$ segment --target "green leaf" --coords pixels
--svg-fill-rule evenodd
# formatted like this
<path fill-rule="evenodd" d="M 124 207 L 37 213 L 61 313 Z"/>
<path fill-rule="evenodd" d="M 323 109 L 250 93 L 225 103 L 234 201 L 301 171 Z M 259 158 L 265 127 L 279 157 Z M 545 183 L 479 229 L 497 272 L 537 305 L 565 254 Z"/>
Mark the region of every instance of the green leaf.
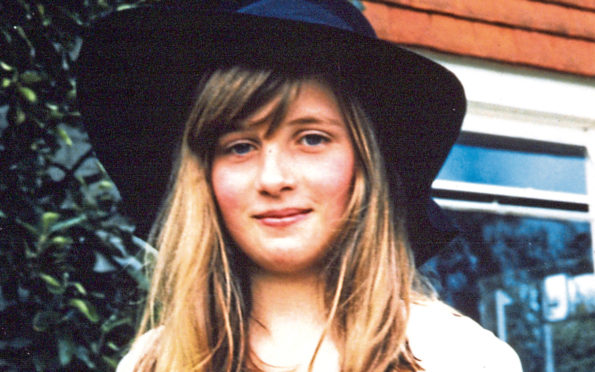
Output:
<path fill-rule="evenodd" d="M 63 287 L 59 287 L 47 286 L 48 291 L 53 294 L 56 295 L 60 295 L 64 294 L 65 290 L 65 288 Z"/>
<path fill-rule="evenodd" d="M 101 182 L 100 180 L 98 187 L 102 190 L 108 190 L 112 189 L 114 185 L 113 184 L 111 181 L 107 180 L 102 180 Z"/>
<path fill-rule="evenodd" d="M 55 104 L 51 103 L 46 103 L 45 106 L 49 109 L 49 113 L 50 119 L 58 120 L 64 118 L 65 115 L 59 110 L 59 106 Z"/>
<path fill-rule="evenodd" d="M 96 367 L 89 355 L 89 350 L 85 347 L 81 345 L 79 345 L 76 349 L 75 354 L 77 358 L 84 362 L 90 369 L 95 369 Z"/>
<path fill-rule="evenodd" d="M 139 288 L 145 291 L 148 290 L 150 284 L 143 270 L 143 265 L 138 259 L 133 256 L 130 256 L 126 258 L 113 257 L 114 260 L 119 263 L 136 282 Z"/>
<path fill-rule="evenodd" d="M 14 68 L 15 67 L 11 66 L 3 61 L 0 61 L 0 68 L 5 71 L 10 72 L 14 70 Z"/>
<path fill-rule="evenodd" d="M 55 212 L 46 212 L 42 215 L 41 220 L 41 230 L 42 234 L 46 234 L 50 232 L 50 228 L 57 222 L 61 215 Z"/>
<path fill-rule="evenodd" d="M 106 0 L 97 0 L 97 6 L 102 8 L 104 9 L 108 9 L 109 7 L 109 5 Z"/>
<path fill-rule="evenodd" d="M 38 11 L 41 16 L 44 16 L 45 14 L 45 6 L 44 8 L 43 4 L 37 4 L 36 6 Z"/>
<path fill-rule="evenodd" d="M 76 89 L 72 89 L 68 91 L 65 98 L 68 100 L 66 101 L 73 102 L 76 98 Z"/>
<path fill-rule="evenodd" d="M 112 264 L 110 262 L 104 255 L 96 251 L 94 252 L 95 258 L 95 263 L 93 267 L 93 271 L 97 273 L 103 273 L 112 272 L 116 270 L 116 267 Z"/>
<path fill-rule="evenodd" d="M 157 249 L 152 246 L 146 241 L 136 236 L 132 236 L 132 241 L 135 245 L 136 246 L 141 249 L 147 258 L 154 262 L 157 259 L 158 253 Z"/>
<path fill-rule="evenodd" d="M 51 225 L 48 232 L 53 233 L 66 230 L 73 226 L 78 225 L 87 220 L 87 216 L 83 214 L 78 216 L 77 216 Z"/>
<path fill-rule="evenodd" d="M 73 241 L 71 237 L 65 236 L 54 236 L 50 241 L 50 243 L 54 244 L 61 247 L 71 244 L 72 244 Z"/>
<path fill-rule="evenodd" d="M 72 299 L 69 301 L 69 305 L 74 307 L 78 309 L 89 321 L 95 323 L 99 320 L 99 316 L 96 311 L 95 307 L 89 302 L 85 300 L 81 299 Z"/>
<path fill-rule="evenodd" d="M 61 288 L 62 286 L 61 282 L 59 280 L 48 274 L 43 273 L 39 273 L 40 278 L 49 286 L 52 287 Z"/>
<path fill-rule="evenodd" d="M 43 273 L 39 273 L 39 277 L 44 281 L 47 288 L 49 292 L 58 295 L 63 294 L 66 289 L 59 280 L 48 274 Z"/>
<path fill-rule="evenodd" d="M 15 221 L 17 224 L 23 227 L 33 235 L 38 237 L 39 233 L 38 229 L 34 226 L 30 224 L 20 220 L 21 219 L 16 218 Z"/>
<path fill-rule="evenodd" d="M 25 112 L 19 107 L 17 107 L 14 114 L 13 119 L 16 125 L 19 125 L 25 122 L 27 118 Z"/>
<path fill-rule="evenodd" d="M 97 291 L 92 291 L 94 292 L 90 292 L 90 295 L 97 299 L 104 300 L 106 297 L 105 293 L 104 293 Z"/>
<path fill-rule="evenodd" d="M 37 258 L 39 254 L 38 253 L 38 252 L 32 249 L 26 241 L 23 242 L 23 243 L 25 250 L 25 256 L 28 260 L 29 259 Z"/>
<path fill-rule="evenodd" d="M 36 104 L 38 100 L 37 95 L 31 88 L 21 86 L 17 88 L 17 90 L 22 97 L 28 102 L 32 104 Z"/>
<path fill-rule="evenodd" d="M 87 295 L 87 291 L 86 290 L 82 284 L 78 282 L 71 283 L 75 288 L 81 295 L 85 296 Z"/>
<path fill-rule="evenodd" d="M 42 19 L 42 25 L 45 27 L 49 26 L 51 23 L 51 19 L 50 17 L 46 15 L 45 8 L 42 4 L 37 4 L 36 7 L 41 19 Z"/>
<path fill-rule="evenodd" d="M 134 4 L 121 4 L 117 6 L 116 11 L 122 11 L 138 7 Z"/>
<path fill-rule="evenodd" d="M 33 319 L 33 330 L 40 332 L 44 332 L 54 325 L 58 323 L 60 319 L 60 314 L 56 312 L 50 311 L 44 311 L 36 313 Z"/>
<path fill-rule="evenodd" d="M 76 349 L 74 344 L 72 340 L 68 338 L 58 338 L 58 352 L 60 364 L 64 366 L 68 365 L 71 361 Z"/>
<path fill-rule="evenodd" d="M 90 345 L 90 350 L 91 350 L 93 354 L 99 354 L 101 346 L 99 343 L 100 342 L 91 342 Z"/>
<path fill-rule="evenodd" d="M 99 170 L 104 177 L 108 177 L 107 171 L 105 169 L 101 163 L 97 160 L 95 161 L 96 165 Z"/>
<path fill-rule="evenodd" d="M 24 30 L 21 26 L 16 25 L 12 27 L 14 28 L 12 29 L 16 30 L 19 35 L 20 36 L 27 41 L 28 41 L 28 39 Z"/>
<path fill-rule="evenodd" d="M 105 363 L 109 366 L 114 369 L 116 368 L 118 364 L 118 360 L 104 355 L 102 355 L 102 358 Z M 113 350 L 119 350 L 119 348 L 115 349 Z"/>
<path fill-rule="evenodd" d="M 12 80 L 8 78 L 3 78 L 0 83 L 0 87 L 4 89 L 8 88 L 12 84 Z"/>
<path fill-rule="evenodd" d="M 106 321 L 101 325 L 101 329 L 103 333 L 108 333 L 114 329 L 122 325 L 132 325 L 133 323 L 131 318 L 130 317 L 120 318 L 122 319 L 117 319 L 114 314 Z"/>
<path fill-rule="evenodd" d="M 46 101 L 45 105 L 48 109 L 53 110 L 57 110 L 59 109 L 58 105 L 53 103 L 47 102 Z"/>
<path fill-rule="evenodd" d="M 37 83 L 43 80 L 42 76 L 38 73 L 35 71 L 26 71 L 21 74 L 20 75 L 20 81 L 23 83 L 28 85 Z"/>
<path fill-rule="evenodd" d="M 57 132 L 59 136 L 69 148 L 70 147 L 74 144 L 73 143 L 70 137 L 66 131 L 61 127 L 57 127 Z"/>

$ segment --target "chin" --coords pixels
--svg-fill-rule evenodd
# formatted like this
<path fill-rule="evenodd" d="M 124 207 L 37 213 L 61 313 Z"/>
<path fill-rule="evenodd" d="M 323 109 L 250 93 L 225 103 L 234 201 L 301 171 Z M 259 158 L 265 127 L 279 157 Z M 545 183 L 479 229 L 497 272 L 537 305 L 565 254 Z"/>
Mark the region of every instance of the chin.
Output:
<path fill-rule="evenodd" d="M 274 258 L 270 258 L 264 262 L 255 262 L 256 267 L 263 271 L 276 274 L 285 274 L 290 275 L 303 273 L 316 272 L 320 270 L 320 259 L 316 258 L 305 260 L 301 259 L 296 261 L 295 257 L 288 258 L 284 257 L 278 257 Z M 303 258 L 298 253 L 297 257 Z"/>

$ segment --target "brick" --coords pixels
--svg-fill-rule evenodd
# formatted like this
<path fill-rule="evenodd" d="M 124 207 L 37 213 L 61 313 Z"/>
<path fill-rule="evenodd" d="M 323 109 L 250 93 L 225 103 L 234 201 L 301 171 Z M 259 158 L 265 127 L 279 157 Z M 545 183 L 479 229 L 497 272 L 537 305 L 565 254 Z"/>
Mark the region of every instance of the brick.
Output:
<path fill-rule="evenodd" d="M 531 30 L 591 40 L 595 40 L 595 11 L 571 8 L 541 1 L 513 0 L 482 1 L 472 0 L 386 0 L 385 3 L 399 7 L 431 13 L 446 14 L 466 19 L 480 21 Z M 567 2 L 582 3 L 591 3 L 595 6 L 595 0 L 563 0 Z"/>
<path fill-rule="evenodd" d="M 428 48 L 449 53 L 536 67 L 587 76 L 595 76 L 595 42 L 487 23 L 417 10 L 395 7 L 384 4 L 365 2 L 366 9 L 364 13 L 377 31 L 379 37 L 401 44 Z"/>

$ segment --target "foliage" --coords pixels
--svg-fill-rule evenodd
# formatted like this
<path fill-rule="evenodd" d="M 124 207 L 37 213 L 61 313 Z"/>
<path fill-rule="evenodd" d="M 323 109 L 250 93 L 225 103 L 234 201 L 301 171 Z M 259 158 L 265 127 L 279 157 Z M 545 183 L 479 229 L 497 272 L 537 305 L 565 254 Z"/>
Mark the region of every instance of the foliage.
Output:
<path fill-rule="evenodd" d="M 95 1 L 45 1 L 13 0 L 0 5 L 0 144 L 0 369 L 9 371 L 44 370 L 112 370 L 134 332 L 137 303 L 147 284 L 141 270 L 140 256 L 145 248 L 131 234 L 133 228 L 117 213 L 118 193 L 92 154 L 82 127 L 82 122 L 75 106 L 76 84 L 71 70 L 81 44 L 81 35 L 92 19 L 115 9 L 130 6 L 132 2 L 99 0 Z"/>
<path fill-rule="evenodd" d="M 576 319 L 553 324 L 553 328 L 555 351 L 554 358 L 557 372 L 577 372 L 582 371 L 586 372 L 595 370 L 595 317 L 583 317 Z"/>

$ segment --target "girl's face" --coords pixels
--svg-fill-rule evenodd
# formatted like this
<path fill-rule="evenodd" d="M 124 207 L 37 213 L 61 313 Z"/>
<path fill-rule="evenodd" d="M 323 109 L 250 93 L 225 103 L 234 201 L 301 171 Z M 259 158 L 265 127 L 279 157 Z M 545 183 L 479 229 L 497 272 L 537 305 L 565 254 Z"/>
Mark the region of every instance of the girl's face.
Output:
<path fill-rule="evenodd" d="M 269 134 L 269 123 L 265 120 L 276 102 L 266 105 L 249 119 L 243 129 L 227 133 L 219 138 L 213 162 L 211 178 L 215 197 L 228 232 L 242 251 L 262 270 L 279 273 L 296 273 L 315 269 L 341 226 L 350 197 L 355 170 L 355 156 L 350 134 L 333 93 L 323 83 L 313 80 L 305 80 L 301 86 L 298 94 L 279 126 Z"/>

